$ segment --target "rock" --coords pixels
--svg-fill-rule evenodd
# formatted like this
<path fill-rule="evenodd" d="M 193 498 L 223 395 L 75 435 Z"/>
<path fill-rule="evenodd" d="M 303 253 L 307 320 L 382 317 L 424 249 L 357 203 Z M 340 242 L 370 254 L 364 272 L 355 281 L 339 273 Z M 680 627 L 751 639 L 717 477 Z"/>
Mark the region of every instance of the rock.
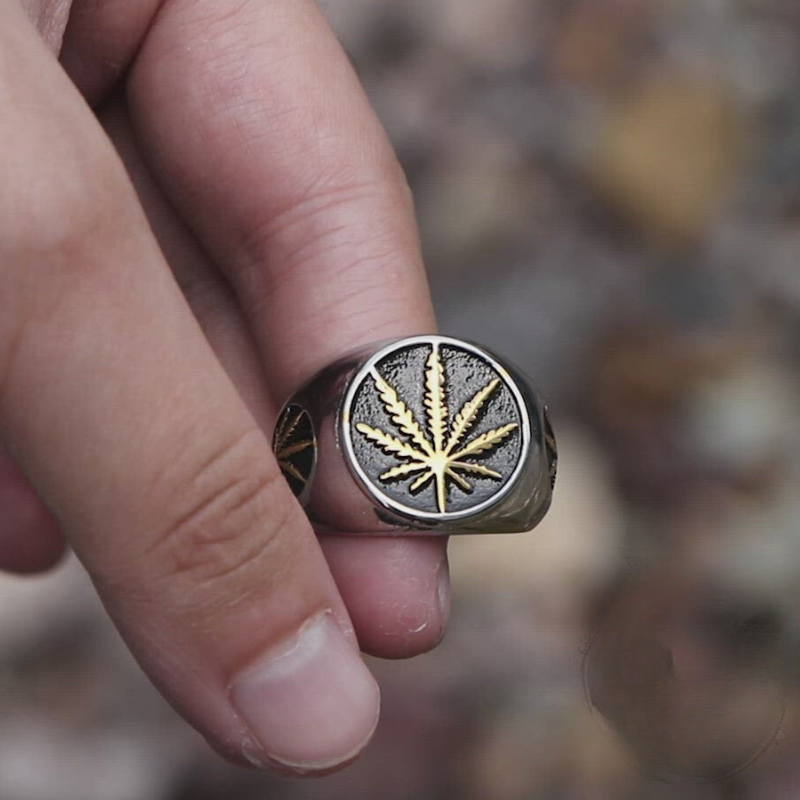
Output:
<path fill-rule="evenodd" d="M 703 76 L 664 71 L 648 77 L 620 104 L 611 108 L 588 165 L 588 171 L 605 198 L 631 224 L 656 240 L 672 243 L 691 240 L 701 235 L 724 204 L 741 161 L 743 123 L 724 86 Z"/>

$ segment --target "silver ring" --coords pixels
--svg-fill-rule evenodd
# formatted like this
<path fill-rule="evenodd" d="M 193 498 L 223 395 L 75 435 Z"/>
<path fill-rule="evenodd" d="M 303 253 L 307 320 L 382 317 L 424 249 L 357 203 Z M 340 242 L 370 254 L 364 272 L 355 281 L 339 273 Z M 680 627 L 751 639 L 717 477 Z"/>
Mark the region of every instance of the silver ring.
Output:
<path fill-rule="evenodd" d="M 279 416 L 272 445 L 284 475 L 319 532 L 384 535 L 524 532 L 541 521 L 550 504 L 556 474 L 557 448 L 545 406 L 522 375 L 476 344 L 442 336 L 429 335 L 399 339 L 366 347 L 324 368 L 288 400 Z"/>

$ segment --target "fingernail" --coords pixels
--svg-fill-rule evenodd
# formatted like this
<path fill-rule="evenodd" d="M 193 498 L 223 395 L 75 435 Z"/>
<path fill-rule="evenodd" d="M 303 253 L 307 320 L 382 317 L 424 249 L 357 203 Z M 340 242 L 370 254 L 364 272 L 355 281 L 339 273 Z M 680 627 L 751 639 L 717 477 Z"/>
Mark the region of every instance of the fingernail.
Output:
<path fill-rule="evenodd" d="M 449 618 L 451 601 L 451 586 L 448 561 L 445 559 L 439 567 L 437 582 L 437 598 L 443 627 Z"/>
<path fill-rule="evenodd" d="M 342 632 L 331 613 L 324 613 L 308 621 L 290 641 L 257 662 L 233 682 L 229 695 L 231 703 L 249 728 L 264 754 L 264 766 L 276 763 L 297 772 L 325 771 L 350 760 L 366 745 L 376 726 L 380 702 L 377 684 L 358 653 Z"/>

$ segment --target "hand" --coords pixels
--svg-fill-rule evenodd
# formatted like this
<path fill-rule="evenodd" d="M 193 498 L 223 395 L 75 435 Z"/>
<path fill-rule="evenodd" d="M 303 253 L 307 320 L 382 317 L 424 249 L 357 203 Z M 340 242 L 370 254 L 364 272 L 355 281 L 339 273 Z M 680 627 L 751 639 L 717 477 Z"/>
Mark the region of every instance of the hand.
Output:
<path fill-rule="evenodd" d="M 28 15 L 17 0 L 0 0 L 0 435 L 8 454 L 0 454 L 0 567 L 33 572 L 58 560 L 65 536 L 89 572 L 106 607 L 142 666 L 178 710 L 221 752 L 235 760 L 303 772 L 327 771 L 353 758 L 370 737 L 379 710 L 378 690 L 357 649 L 388 657 L 410 656 L 432 647 L 442 635 L 449 598 L 444 540 L 317 538 L 281 476 L 268 444 L 278 404 L 321 366 L 361 343 L 434 330 L 408 189 L 394 155 L 341 48 L 312 1 L 82 0 L 28 0 Z"/>

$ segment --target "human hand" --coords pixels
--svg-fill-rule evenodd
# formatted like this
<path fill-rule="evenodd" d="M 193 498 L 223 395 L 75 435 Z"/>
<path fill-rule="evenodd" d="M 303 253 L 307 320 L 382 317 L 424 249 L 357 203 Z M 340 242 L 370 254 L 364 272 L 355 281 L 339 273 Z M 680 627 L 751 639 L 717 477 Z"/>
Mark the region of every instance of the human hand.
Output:
<path fill-rule="evenodd" d="M 99 594 L 139 662 L 175 707 L 220 751 L 231 759 L 303 773 L 330 770 L 356 756 L 374 729 L 379 704 L 377 687 L 357 651 L 398 658 L 422 652 L 439 641 L 447 614 L 449 589 L 444 539 L 360 539 L 328 536 L 319 542 L 281 475 L 268 443 L 278 403 L 323 365 L 359 344 L 434 330 L 409 193 L 398 164 L 342 50 L 312 0 L 198 2 L 194 0 L 73 0 L 0 0 L 0 439 L 8 452 L 0 452 L 0 568 L 32 572 L 56 562 L 65 536 L 91 575 Z"/>

